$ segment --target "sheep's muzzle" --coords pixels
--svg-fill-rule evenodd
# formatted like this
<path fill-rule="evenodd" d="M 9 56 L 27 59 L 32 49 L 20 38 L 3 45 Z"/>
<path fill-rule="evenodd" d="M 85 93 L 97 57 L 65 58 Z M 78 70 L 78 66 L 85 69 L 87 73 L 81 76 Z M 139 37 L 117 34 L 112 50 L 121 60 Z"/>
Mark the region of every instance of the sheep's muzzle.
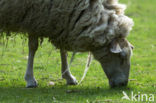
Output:
<path fill-rule="evenodd" d="M 123 39 L 117 39 L 113 41 L 112 41 L 108 47 L 104 47 L 98 50 L 92 52 L 96 60 L 97 59 L 99 61 L 102 66 L 103 69 L 107 76 L 109 80 L 110 87 L 117 87 L 126 86 L 128 82 L 130 66 L 130 59 L 132 51 L 132 46 L 127 40 Z"/>

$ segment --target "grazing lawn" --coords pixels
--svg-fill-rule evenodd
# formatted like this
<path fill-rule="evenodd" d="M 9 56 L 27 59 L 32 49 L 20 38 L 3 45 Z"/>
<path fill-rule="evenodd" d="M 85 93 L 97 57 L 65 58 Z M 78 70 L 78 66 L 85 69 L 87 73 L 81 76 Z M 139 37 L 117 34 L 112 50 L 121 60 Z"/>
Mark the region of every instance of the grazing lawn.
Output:
<path fill-rule="evenodd" d="M 128 5 L 128 9 L 126 10 L 126 14 L 134 19 L 135 25 L 133 30 L 128 38 L 129 41 L 135 46 L 134 53 L 132 59 L 132 65 L 130 75 L 130 80 L 127 88 L 120 88 L 110 89 L 108 84 L 108 80 L 102 69 L 100 65 L 97 61 L 93 60 L 89 70 L 86 77 L 83 82 L 79 85 L 73 86 L 67 86 L 65 80 L 61 80 L 61 63 L 59 51 L 46 40 L 43 42 L 42 46 L 40 46 L 35 58 L 34 70 L 35 76 L 38 82 L 38 88 L 30 89 L 25 88 L 26 82 L 24 81 L 24 77 L 27 61 L 28 48 L 27 47 L 27 41 L 25 37 L 14 36 L 9 38 L 7 48 L 5 48 L 4 43 L 4 38 L 1 39 L 0 44 L 0 103 L 50 103 L 54 102 L 59 103 L 135 103 L 131 100 L 122 100 L 123 94 L 122 92 L 125 91 L 130 98 L 132 92 L 136 95 L 136 99 L 142 99 L 140 95 L 143 94 L 147 94 L 149 100 L 152 93 L 155 97 L 155 102 L 148 102 L 151 103 L 156 103 L 156 5 L 156 0 L 121 0 L 122 3 L 126 3 Z M 71 66 L 71 70 L 73 75 L 79 80 L 80 80 L 83 74 L 88 53 L 78 53 L 74 61 Z M 55 83 L 55 85 L 48 85 L 51 81 Z M 145 96 L 144 98 L 144 102 L 147 103 Z M 69 53 L 69 58 L 71 57 L 71 53 Z"/>

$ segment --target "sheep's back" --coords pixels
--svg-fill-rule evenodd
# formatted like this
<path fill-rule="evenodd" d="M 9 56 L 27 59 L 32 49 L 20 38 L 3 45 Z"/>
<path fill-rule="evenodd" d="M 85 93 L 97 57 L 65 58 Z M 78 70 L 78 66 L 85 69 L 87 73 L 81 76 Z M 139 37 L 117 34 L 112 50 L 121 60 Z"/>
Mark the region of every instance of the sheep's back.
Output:
<path fill-rule="evenodd" d="M 0 29 L 2 29 L 5 33 L 5 31 L 16 32 L 20 32 L 29 33 L 33 34 L 37 36 L 45 35 L 47 33 L 47 29 L 51 29 L 49 28 L 47 28 L 49 19 L 50 18 L 49 16 L 50 10 L 52 6 L 52 0 L 0 0 Z"/>
<path fill-rule="evenodd" d="M 126 22 L 124 15 L 120 15 L 116 13 L 116 9 L 108 8 L 112 5 L 107 5 L 107 0 L 104 0 L 104 5 L 102 4 L 102 0 L 0 0 L 0 29 L 3 29 L 3 31 L 20 32 L 27 33 L 30 35 L 41 37 L 48 37 L 53 44 L 58 48 L 63 48 L 67 50 L 74 51 L 89 51 L 106 45 L 114 38 L 118 36 L 123 33 L 118 31 L 124 31 L 122 32 L 128 33 L 127 25 L 130 22 Z"/>

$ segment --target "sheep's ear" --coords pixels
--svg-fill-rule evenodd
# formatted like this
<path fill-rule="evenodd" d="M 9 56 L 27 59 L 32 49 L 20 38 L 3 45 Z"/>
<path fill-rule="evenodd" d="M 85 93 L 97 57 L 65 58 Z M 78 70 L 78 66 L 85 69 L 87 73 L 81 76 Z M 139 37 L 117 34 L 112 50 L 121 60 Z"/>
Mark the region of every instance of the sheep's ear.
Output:
<path fill-rule="evenodd" d="M 128 41 L 130 48 L 131 46 L 132 51 L 134 48 L 134 46 L 129 42 Z"/>
<path fill-rule="evenodd" d="M 117 41 L 113 41 L 110 46 L 110 51 L 113 53 L 118 53 L 122 52 L 122 50 L 119 43 Z"/>

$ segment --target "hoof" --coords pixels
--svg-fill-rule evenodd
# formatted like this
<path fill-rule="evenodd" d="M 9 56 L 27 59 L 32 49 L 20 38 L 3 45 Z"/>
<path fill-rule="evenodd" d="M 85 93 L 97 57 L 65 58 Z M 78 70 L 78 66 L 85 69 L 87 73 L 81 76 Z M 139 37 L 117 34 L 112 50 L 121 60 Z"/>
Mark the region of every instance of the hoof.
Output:
<path fill-rule="evenodd" d="M 68 80 L 67 85 L 77 85 L 79 83 L 76 81 L 69 81 Z"/>
<path fill-rule="evenodd" d="M 36 88 L 38 86 L 36 85 L 29 85 L 31 86 L 26 86 L 26 88 Z"/>
<path fill-rule="evenodd" d="M 36 88 L 37 86 L 37 82 L 35 81 L 31 81 L 27 82 L 27 84 L 26 88 Z"/>
<path fill-rule="evenodd" d="M 65 80 L 66 78 L 67 84 L 68 85 L 77 85 L 78 83 L 75 77 L 71 75 L 67 77 L 63 77 Z"/>

